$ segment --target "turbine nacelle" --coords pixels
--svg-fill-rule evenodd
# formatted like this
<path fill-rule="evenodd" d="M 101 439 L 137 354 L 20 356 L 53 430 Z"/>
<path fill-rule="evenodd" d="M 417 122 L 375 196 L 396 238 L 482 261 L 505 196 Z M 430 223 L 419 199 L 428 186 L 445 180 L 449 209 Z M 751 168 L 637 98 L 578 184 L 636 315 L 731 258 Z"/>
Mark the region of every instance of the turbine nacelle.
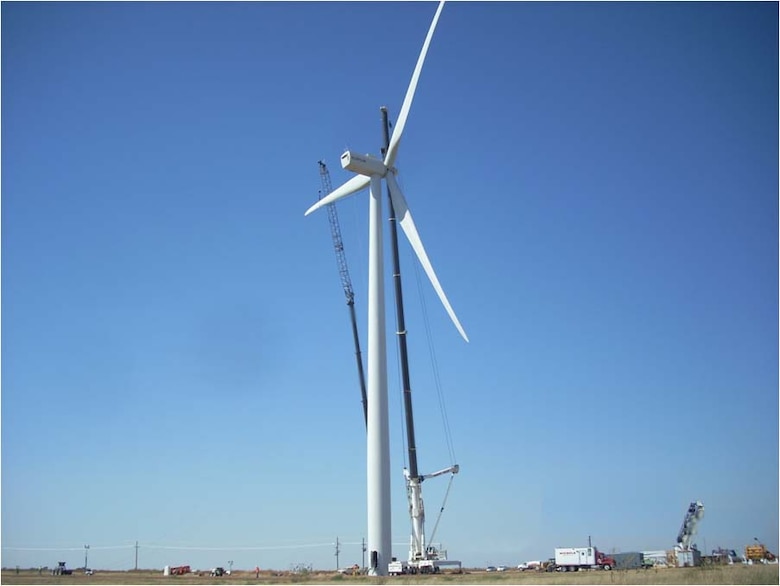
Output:
<path fill-rule="evenodd" d="M 341 164 L 344 169 L 367 177 L 376 176 L 384 177 L 389 170 L 383 161 L 368 154 L 364 155 L 354 153 L 348 150 L 341 155 Z"/>

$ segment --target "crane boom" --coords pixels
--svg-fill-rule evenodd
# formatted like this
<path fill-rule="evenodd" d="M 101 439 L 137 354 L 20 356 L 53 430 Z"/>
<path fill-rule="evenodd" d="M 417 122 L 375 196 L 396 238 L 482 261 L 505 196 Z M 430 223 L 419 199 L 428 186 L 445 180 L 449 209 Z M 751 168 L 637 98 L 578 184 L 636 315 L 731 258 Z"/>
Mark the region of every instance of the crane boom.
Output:
<path fill-rule="evenodd" d="M 349 309 L 356 357 L 364 416 L 364 420 L 367 426 L 367 393 L 358 333 L 354 304 L 354 293 L 351 282 L 336 208 L 334 202 L 326 206 L 328 216 L 341 284 L 345 294 L 347 304 Z M 319 161 L 321 184 L 320 199 L 328 194 L 333 190 L 328 169 L 324 161 Z"/>
<path fill-rule="evenodd" d="M 327 210 L 336 257 L 341 284 L 347 300 L 347 304 L 354 303 L 354 292 L 352 286 L 345 254 L 338 216 L 335 204 L 328 204 Z M 328 194 L 333 190 L 328 169 L 326 165 L 323 161 L 319 161 L 321 182 L 322 188 L 320 194 L 320 199 Z"/>
<path fill-rule="evenodd" d="M 685 515 L 683 523 L 677 537 L 677 543 L 680 548 L 684 549 L 688 548 L 693 537 L 696 532 L 697 525 L 704 515 L 704 506 L 701 501 L 690 502 L 689 507 Z"/>
<path fill-rule="evenodd" d="M 397 220 L 392 199 L 388 193 L 391 252 L 393 265 L 393 278 L 396 304 L 397 334 L 402 385 L 407 441 L 409 468 L 404 468 L 404 475 L 406 483 L 408 507 L 411 524 L 411 535 L 408 561 L 421 571 L 436 571 L 439 564 L 451 563 L 446 560 L 446 552 L 426 543 L 425 528 L 425 513 L 422 492 L 422 482 L 427 478 L 431 478 L 450 473 L 452 478 L 460 471 L 457 464 L 425 476 L 419 473 L 413 413 L 411 384 L 410 379 L 406 330 L 397 235 Z M 390 142 L 388 113 L 386 107 L 380 107 L 381 112 L 384 143 L 382 150 L 383 156 L 388 152 Z M 436 528 L 443 511 L 443 506 L 436 523 Z M 461 564 L 452 560 L 451 564 Z"/>

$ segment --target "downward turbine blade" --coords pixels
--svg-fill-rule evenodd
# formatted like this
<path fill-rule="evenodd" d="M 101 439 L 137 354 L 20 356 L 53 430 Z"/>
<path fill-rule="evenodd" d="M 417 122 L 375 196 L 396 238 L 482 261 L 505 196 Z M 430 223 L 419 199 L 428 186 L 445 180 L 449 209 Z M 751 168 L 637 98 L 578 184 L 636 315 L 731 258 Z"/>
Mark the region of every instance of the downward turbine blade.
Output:
<path fill-rule="evenodd" d="M 399 145 L 405 124 L 409 113 L 419 78 L 425 59 L 432 37 L 445 2 L 441 0 L 430 27 L 415 68 L 403 103 L 390 140 L 388 150 L 384 162 L 387 167 L 392 167 L 396 158 Z"/>
<path fill-rule="evenodd" d="M 370 178 L 362 175 L 357 175 L 349 180 L 313 205 L 305 212 L 305 217 L 324 206 L 355 193 L 367 187 L 370 182 Z"/>
<path fill-rule="evenodd" d="M 441 286 L 425 250 L 403 194 L 396 180 L 393 172 L 389 172 L 386 176 L 395 213 L 404 232 L 448 314 L 456 327 L 466 342 L 469 340 L 447 298 Z"/>

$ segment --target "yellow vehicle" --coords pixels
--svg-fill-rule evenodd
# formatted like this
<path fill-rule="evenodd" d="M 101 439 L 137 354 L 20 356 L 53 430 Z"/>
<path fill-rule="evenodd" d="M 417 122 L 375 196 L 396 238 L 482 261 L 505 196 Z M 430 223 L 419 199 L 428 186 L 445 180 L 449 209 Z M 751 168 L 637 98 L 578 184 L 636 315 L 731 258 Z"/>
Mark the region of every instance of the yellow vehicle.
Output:
<path fill-rule="evenodd" d="M 763 544 L 754 544 L 745 546 L 745 557 L 747 560 L 758 561 L 774 561 L 777 557 L 769 551 Z"/>

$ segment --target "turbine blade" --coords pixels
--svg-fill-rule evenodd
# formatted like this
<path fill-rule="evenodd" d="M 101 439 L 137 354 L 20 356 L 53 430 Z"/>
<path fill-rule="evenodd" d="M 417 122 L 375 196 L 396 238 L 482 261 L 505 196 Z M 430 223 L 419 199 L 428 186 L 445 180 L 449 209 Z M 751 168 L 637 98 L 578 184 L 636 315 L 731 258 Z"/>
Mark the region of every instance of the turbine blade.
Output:
<path fill-rule="evenodd" d="M 370 178 L 362 175 L 357 175 L 349 180 L 313 205 L 305 212 L 305 217 L 324 206 L 355 193 L 367 187 L 370 182 Z"/>
<path fill-rule="evenodd" d="M 448 314 L 456 327 L 466 342 L 469 340 L 442 288 L 428 257 L 410 212 L 405 198 L 396 180 L 393 172 L 389 172 L 386 176 L 395 213 L 404 232 Z"/>
<path fill-rule="evenodd" d="M 387 167 L 392 167 L 396 158 L 399 145 L 403 131 L 411 106 L 416 88 L 423 65 L 432 37 L 445 2 L 441 0 L 430 27 L 415 68 L 403 103 L 390 140 L 387 153 L 384 162 Z"/>

